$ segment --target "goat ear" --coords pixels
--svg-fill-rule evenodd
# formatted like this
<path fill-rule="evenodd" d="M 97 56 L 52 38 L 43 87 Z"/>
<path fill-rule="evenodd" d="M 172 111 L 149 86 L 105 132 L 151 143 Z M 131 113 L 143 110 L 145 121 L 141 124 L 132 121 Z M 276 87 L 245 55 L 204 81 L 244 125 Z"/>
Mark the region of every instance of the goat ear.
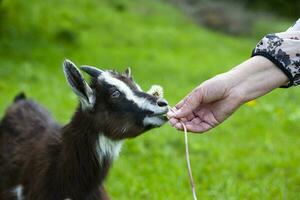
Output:
<path fill-rule="evenodd" d="M 75 94 L 79 97 L 83 110 L 89 109 L 93 108 L 93 107 L 95 103 L 95 96 L 93 91 L 84 79 L 80 72 L 75 65 L 71 61 L 67 60 L 65 60 L 63 65 L 64 73 L 68 83 L 71 87 Z"/>
<path fill-rule="evenodd" d="M 131 69 L 132 68 L 128 67 L 123 74 L 128 78 L 131 78 L 132 77 L 131 73 Z"/>

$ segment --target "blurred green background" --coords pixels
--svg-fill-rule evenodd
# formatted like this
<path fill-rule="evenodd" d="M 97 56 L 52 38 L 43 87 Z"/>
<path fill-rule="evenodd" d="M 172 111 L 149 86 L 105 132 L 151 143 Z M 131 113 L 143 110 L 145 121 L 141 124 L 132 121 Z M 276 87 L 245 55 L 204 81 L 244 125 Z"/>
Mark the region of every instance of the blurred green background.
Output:
<path fill-rule="evenodd" d="M 55 118 L 62 123 L 68 122 L 77 104 L 77 99 L 66 84 L 62 70 L 62 62 L 67 57 L 78 65 L 87 64 L 106 69 L 124 70 L 127 66 L 131 67 L 136 80 L 146 91 L 153 83 L 164 86 L 166 99 L 173 105 L 197 85 L 203 81 L 217 74 L 228 70 L 249 57 L 254 46 L 263 35 L 273 32 L 284 31 L 295 21 L 300 8 L 299 1 L 250 1 L 160 0 L 26 0 L 0 0 L 0 115 L 2 116 L 16 94 L 22 91 L 49 109 Z M 191 161 L 199 199 L 300 199 L 300 106 L 300 90 L 295 88 L 277 90 L 266 96 L 242 106 L 237 113 L 217 128 L 206 134 L 189 136 Z M 107 189 L 113 199 L 162 199 L 179 200 L 192 199 L 184 155 L 184 140 L 183 135 L 168 125 L 126 142 L 119 159 L 115 162 L 106 182 Z"/>

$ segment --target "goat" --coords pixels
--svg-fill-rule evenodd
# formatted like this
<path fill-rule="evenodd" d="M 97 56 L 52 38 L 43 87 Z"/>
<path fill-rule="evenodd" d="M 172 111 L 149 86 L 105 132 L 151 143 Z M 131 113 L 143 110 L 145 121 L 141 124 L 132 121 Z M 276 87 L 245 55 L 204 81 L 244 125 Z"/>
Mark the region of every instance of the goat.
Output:
<path fill-rule="evenodd" d="M 114 159 L 119 153 L 124 139 L 135 137 L 153 128 L 162 126 L 167 121 L 165 114 L 168 109 L 168 102 L 161 97 L 144 92 L 133 79 L 128 68 L 123 74 L 110 70 L 101 70 L 91 66 L 82 66 L 81 70 L 87 73 L 91 78 L 90 84 L 87 83 L 77 67 L 70 61 L 66 60 L 63 65 L 64 73 L 67 81 L 80 101 L 76 111 L 69 123 L 65 126 L 61 126 L 55 122 L 45 109 L 33 101 L 26 98 L 24 94 L 17 96 L 14 102 L 7 110 L 0 124 L 0 200 L 16 199 L 21 200 L 105 200 L 109 199 L 103 186 L 103 182 Z"/>

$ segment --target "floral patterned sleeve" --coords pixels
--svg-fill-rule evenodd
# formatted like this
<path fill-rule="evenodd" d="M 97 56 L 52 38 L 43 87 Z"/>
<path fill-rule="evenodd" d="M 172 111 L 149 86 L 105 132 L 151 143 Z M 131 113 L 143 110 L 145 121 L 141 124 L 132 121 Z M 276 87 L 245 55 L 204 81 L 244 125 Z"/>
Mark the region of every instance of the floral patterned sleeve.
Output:
<path fill-rule="evenodd" d="M 294 25 L 284 32 L 266 35 L 256 46 L 252 53 L 252 56 L 260 55 L 265 57 L 274 63 L 282 72 L 286 74 L 289 79 L 289 83 L 283 87 L 288 87 L 293 86 L 300 85 L 300 18 Z"/>

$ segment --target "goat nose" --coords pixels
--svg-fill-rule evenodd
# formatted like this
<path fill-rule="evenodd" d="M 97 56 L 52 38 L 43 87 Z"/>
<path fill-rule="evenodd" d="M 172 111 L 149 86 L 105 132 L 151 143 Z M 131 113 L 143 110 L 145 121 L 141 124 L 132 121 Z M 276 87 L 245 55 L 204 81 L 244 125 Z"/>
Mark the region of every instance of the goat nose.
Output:
<path fill-rule="evenodd" d="M 160 107 L 164 107 L 168 105 L 168 102 L 164 99 L 160 99 L 157 101 L 157 105 Z"/>

